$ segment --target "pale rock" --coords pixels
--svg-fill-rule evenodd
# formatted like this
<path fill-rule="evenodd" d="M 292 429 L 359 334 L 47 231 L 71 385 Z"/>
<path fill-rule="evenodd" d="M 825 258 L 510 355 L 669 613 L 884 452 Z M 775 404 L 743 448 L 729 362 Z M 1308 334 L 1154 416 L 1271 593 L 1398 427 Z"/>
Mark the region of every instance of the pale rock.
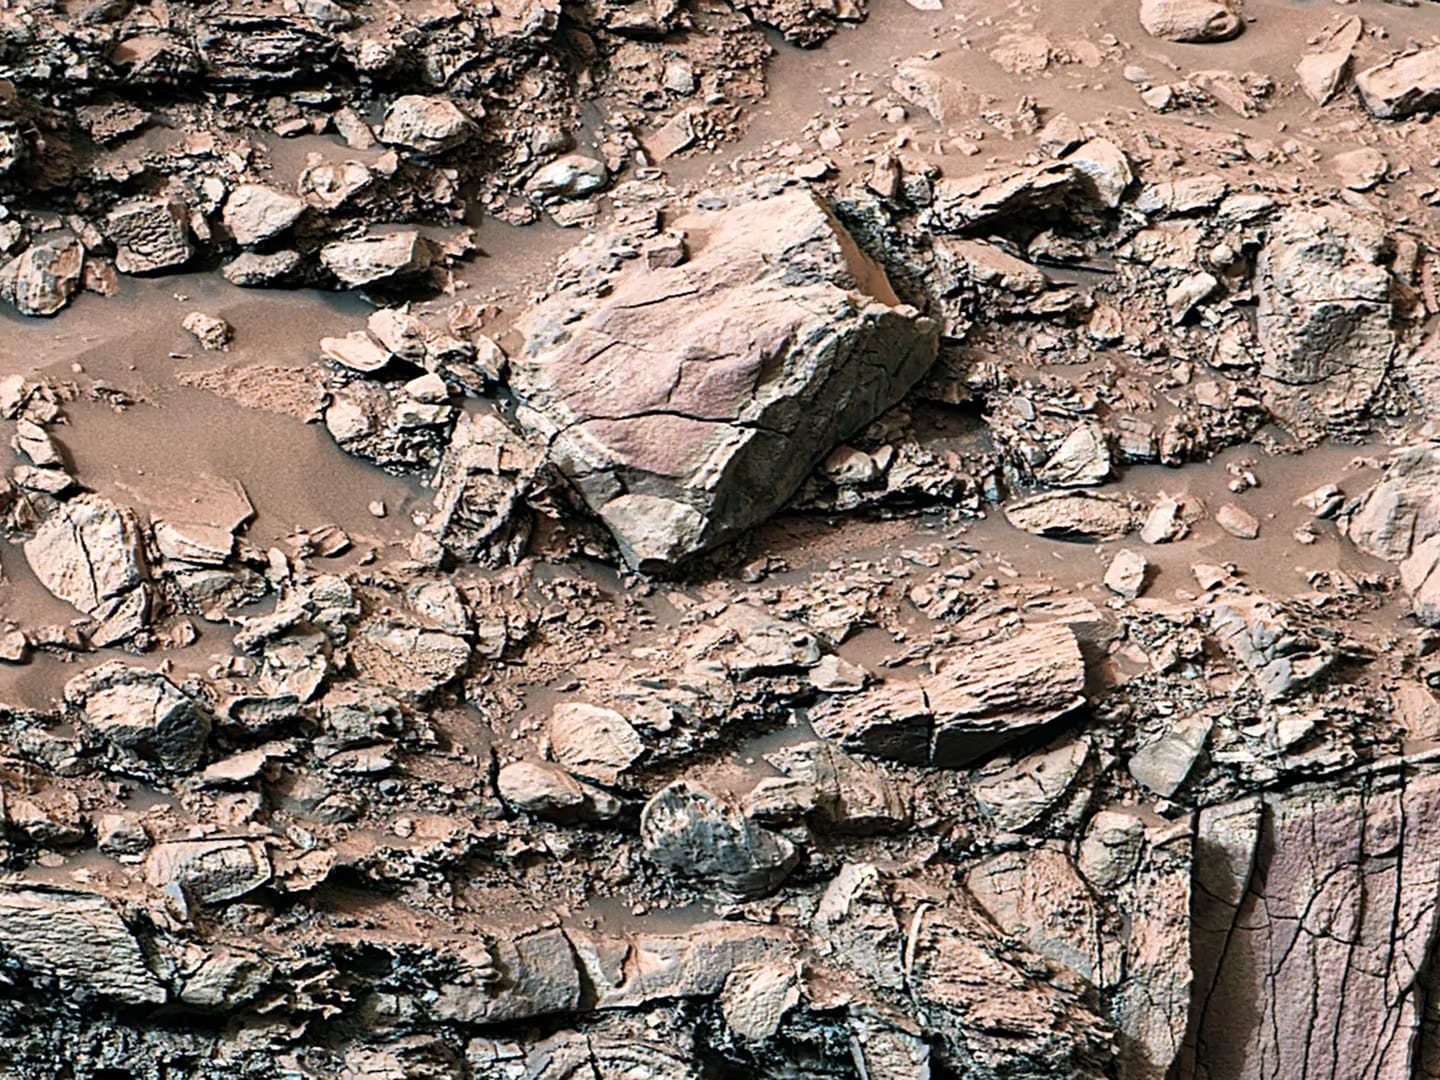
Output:
<path fill-rule="evenodd" d="M 559 766 L 538 762 L 513 762 L 503 767 L 497 777 L 497 787 L 502 798 L 517 810 L 562 824 L 578 821 L 607 821 L 617 817 L 621 808 L 619 801 L 602 790 L 578 780 Z"/>
<path fill-rule="evenodd" d="M 1185 719 L 1159 739 L 1140 748 L 1129 759 L 1126 766 L 1132 777 L 1154 793 L 1167 798 L 1173 795 L 1188 778 L 1203 750 L 1211 729 L 1211 722 L 1204 717 L 1194 716 Z"/>
<path fill-rule="evenodd" d="M 1128 599 L 1135 599 L 1144 591 L 1149 567 L 1148 560 L 1140 553 L 1131 549 L 1123 549 L 1114 556 L 1103 578 L 1103 583 L 1110 591 Z"/>
<path fill-rule="evenodd" d="M 237 186 L 226 199 L 222 220 L 238 244 L 245 246 L 263 243 L 274 238 L 293 226 L 307 207 L 305 200 L 298 195 L 266 185 L 250 183 Z"/>
<path fill-rule="evenodd" d="M 414 278 L 426 273 L 438 257 L 438 249 L 434 243 L 415 230 L 400 230 L 351 240 L 333 241 L 320 250 L 321 263 L 344 284 L 354 287 Z"/>
<path fill-rule="evenodd" d="M 177 886 L 188 901 L 204 905 L 223 903 L 241 897 L 270 881 L 272 873 L 271 863 L 263 842 L 243 839 L 216 839 L 218 840 L 173 841 L 157 844 L 151 849 L 146 861 L 145 874 L 147 883 L 157 888 Z"/>
<path fill-rule="evenodd" d="M 1240 34 L 1245 29 L 1236 0 L 1140 0 L 1139 16 L 1141 24 L 1148 33 L 1155 37 L 1174 42 L 1213 42 L 1227 40 Z"/>
<path fill-rule="evenodd" d="M 387 111 L 378 136 L 381 142 L 406 148 L 425 154 L 433 154 L 452 149 L 468 141 L 476 132 L 475 122 L 445 96 L 404 95 L 394 100 Z"/>
<path fill-rule="evenodd" d="M 636 729 L 619 712 L 583 702 L 562 702 L 553 707 L 548 727 L 548 733 L 552 752 L 557 762 L 571 772 L 602 784 L 613 785 L 644 753 L 644 745 Z"/>
<path fill-rule="evenodd" d="M 1325 105 L 1338 92 L 1346 76 L 1354 49 L 1363 34 L 1363 21 L 1357 16 L 1351 16 L 1343 21 L 1337 28 L 1329 32 L 1296 63 L 1295 71 L 1302 89 L 1307 96 L 1318 105 Z"/>
<path fill-rule="evenodd" d="M 1260 524 L 1257 518 L 1242 508 L 1232 503 L 1225 503 L 1215 511 L 1215 521 L 1225 532 L 1239 539 L 1252 540 L 1259 536 Z"/>

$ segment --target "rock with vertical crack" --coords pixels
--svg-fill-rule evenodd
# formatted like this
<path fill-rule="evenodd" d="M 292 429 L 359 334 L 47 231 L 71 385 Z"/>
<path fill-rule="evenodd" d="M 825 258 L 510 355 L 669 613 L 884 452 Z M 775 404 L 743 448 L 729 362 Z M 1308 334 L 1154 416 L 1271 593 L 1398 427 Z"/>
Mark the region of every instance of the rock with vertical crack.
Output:
<path fill-rule="evenodd" d="M 1390 367 L 1395 348 L 1395 334 L 1391 323 L 1390 274 L 1382 263 L 1386 233 L 1379 221 L 1336 206 L 1287 209 L 1274 224 L 1255 261 L 1258 293 L 1257 331 L 1263 354 L 1259 373 L 1266 405 L 1297 434 L 1308 437 L 1356 426 Z"/>
<path fill-rule="evenodd" d="M 1440 871 L 1440 843 L 1426 824 L 1440 812 L 1440 777 L 1431 765 L 1374 772 L 1338 789 L 1311 785 L 1203 810 L 1197 827 L 1195 885 L 1195 992 L 1185 1068 L 1200 1077 L 1257 1076 L 1299 1080 L 1317 1075 L 1386 1077 L 1424 1075 L 1433 1065 L 1428 1037 L 1423 1037 L 1437 923 L 1434 882 Z"/>
<path fill-rule="evenodd" d="M 787 500 L 829 449 L 893 404 L 931 364 L 936 351 L 936 326 L 897 299 L 880 268 L 860 251 L 822 202 L 810 193 L 797 192 L 692 214 L 674 225 L 705 239 L 680 266 L 623 270 L 603 301 L 562 291 L 520 321 L 527 345 L 511 362 L 511 381 L 525 406 L 520 418 L 550 442 L 551 456 L 613 532 L 628 563 L 644 568 L 667 568 L 764 520 Z"/>
<path fill-rule="evenodd" d="M 675 874 L 718 889 L 721 893 L 744 898 L 762 897 L 775 889 L 796 865 L 800 854 L 790 840 L 751 821 L 727 800 L 688 781 L 677 781 L 662 789 L 646 803 L 641 816 L 641 839 L 647 859 Z"/>
<path fill-rule="evenodd" d="M 181 772 L 194 768 L 203 756 L 211 722 L 206 710 L 161 673 L 145 668 L 129 666 L 120 661 L 109 661 L 68 681 L 64 690 L 65 701 L 80 712 L 82 723 L 107 742 L 142 758 L 156 761 L 167 770 Z"/>
<path fill-rule="evenodd" d="M 1328 103 L 1338 92 L 1348 72 L 1353 51 L 1363 32 L 1363 21 L 1357 16 L 1351 16 L 1334 29 L 1328 32 L 1298 62 L 1295 69 L 1301 88 L 1311 100 L 1320 105 Z"/>

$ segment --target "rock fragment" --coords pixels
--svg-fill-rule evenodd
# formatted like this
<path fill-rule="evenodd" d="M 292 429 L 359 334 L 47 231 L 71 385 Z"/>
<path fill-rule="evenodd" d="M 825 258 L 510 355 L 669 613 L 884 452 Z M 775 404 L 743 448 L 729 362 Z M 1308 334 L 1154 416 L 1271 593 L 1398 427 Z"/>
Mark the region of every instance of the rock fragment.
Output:
<path fill-rule="evenodd" d="M 66 703 L 79 710 L 83 723 L 109 743 L 147 759 L 153 760 L 172 773 L 192 770 L 203 757 L 210 728 L 208 712 L 161 673 L 116 661 L 109 661 L 67 682 L 64 692 Z"/>
<path fill-rule="evenodd" d="M 229 194 L 224 207 L 223 220 L 237 243 L 246 246 L 263 243 L 279 235 L 295 224 L 306 209 L 306 202 L 298 195 L 263 184 L 242 184 Z"/>
<path fill-rule="evenodd" d="M 380 142 L 400 146 L 425 154 L 441 153 L 467 142 L 477 131 L 474 121 L 457 107 L 449 98 L 441 96 L 404 95 L 396 99 L 387 110 L 379 135 Z"/>
<path fill-rule="evenodd" d="M 320 254 L 321 263 L 345 285 L 359 287 L 386 282 L 412 279 L 426 273 L 435 261 L 438 251 L 433 242 L 414 230 L 399 230 L 393 232 L 351 240 L 334 241 L 322 248 Z"/>
<path fill-rule="evenodd" d="M 194 336 L 206 351 L 226 351 L 233 335 L 233 329 L 224 319 L 196 311 L 187 315 L 182 323 L 182 327 Z"/>
<path fill-rule="evenodd" d="M 1225 503 L 1215 511 L 1215 522 L 1226 532 L 1239 539 L 1250 540 L 1256 539 L 1260 533 L 1260 525 L 1258 519 L 1247 511 L 1233 503 Z"/>
<path fill-rule="evenodd" d="M 195 251 L 190 231 L 187 206 L 180 199 L 155 197 L 134 199 L 114 208 L 106 218 L 106 234 L 116 247 L 115 266 L 121 273 L 144 274 L 175 268 L 188 262 Z"/>
<path fill-rule="evenodd" d="M 50 316 L 58 313 L 70 302 L 80 285 L 85 258 L 83 246 L 74 238 L 52 240 L 32 245 L 14 258 L 0 266 L 0 296 L 12 303 L 22 314 L 34 316 Z"/>
<path fill-rule="evenodd" d="M 564 293 L 522 320 L 528 344 L 512 361 L 511 382 L 526 405 L 525 422 L 550 441 L 552 457 L 614 533 L 627 562 L 645 568 L 665 568 L 756 524 L 779 508 L 831 448 L 895 401 L 934 360 L 937 327 L 897 300 L 880 269 L 854 247 L 838 222 L 812 194 L 791 193 L 676 222 L 677 229 L 703 228 L 707 243 L 680 266 L 622 274 L 610 295 L 576 321 L 575 300 Z"/>
<path fill-rule="evenodd" d="M 97 894 L 63 889 L 31 889 L 10 887 L 0 891 L 0 952 L 23 970 L 61 980 L 61 985 L 133 1006 L 156 1005 L 166 1002 L 166 990 L 146 961 L 141 945 L 110 902 Z"/>
<path fill-rule="evenodd" d="M 620 802 L 602 790 L 578 780 L 563 769 L 547 763 L 531 762 L 514 762 L 502 767 L 497 778 L 498 789 L 504 801 L 523 812 L 563 824 L 576 821 L 606 821 L 615 818 L 620 812 Z"/>
<path fill-rule="evenodd" d="M 785 879 L 798 861 L 799 853 L 789 840 L 750 821 L 720 797 L 688 781 L 677 781 L 662 789 L 646 803 L 641 816 L 641 839 L 647 859 L 678 875 L 717 887 L 722 893 L 751 899 L 770 893 Z"/>
<path fill-rule="evenodd" d="M 1295 70 L 1302 89 L 1311 100 L 1320 105 L 1328 103 L 1339 90 L 1347 75 L 1353 51 L 1363 32 L 1363 21 L 1357 16 L 1351 16 L 1323 37 L 1297 64 Z"/>
<path fill-rule="evenodd" d="M 1440 104 L 1440 47 L 1433 47 L 1397 56 L 1355 75 L 1355 86 L 1366 109 L 1374 116 L 1385 119 L 1402 119 L 1423 110 L 1430 110 Z"/>
<path fill-rule="evenodd" d="M 1103 578 L 1103 583 L 1110 591 L 1128 599 L 1136 599 L 1144 590 L 1149 567 L 1148 560 L 1141 554 L 1129 548 L 1117 552 Z"/>
<path fill-rule="evenodd" d="M 644 752 L 644 745 L 634 727 L 619 712 L 582 702 L 563 702 L 555 706 L 551 714 L 548 730 L 552 751 L 557 761 L 572 773 L 606 785 L 614 785 Z"/>

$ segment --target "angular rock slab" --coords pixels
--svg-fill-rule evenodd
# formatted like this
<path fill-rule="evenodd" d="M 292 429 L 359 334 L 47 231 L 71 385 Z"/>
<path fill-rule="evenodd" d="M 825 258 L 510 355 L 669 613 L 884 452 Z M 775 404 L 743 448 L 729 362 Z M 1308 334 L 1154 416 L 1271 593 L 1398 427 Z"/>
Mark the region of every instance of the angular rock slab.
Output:
<path fill-rule="evenodd" d="M 1440 836 L 1432 826 L 1440 810 L 1440 777 L 1431 766 L 1418 775 L 1371 775 L 1349 791 L 1307 787 L 1204 810 L 1197 825 L 1193 918 L 1195 977 L 1190 1030 L 1181 1074 L 1207 1080 L 1241 1076 L 1283 1080 L 1320 1076 L 1379 1078 L 1435 1075 L 1434 1044 L 1424 1001 L 1434 993 L 1433 952 L 1437 923 L 1436 882 L 1440 872 Z"/>
<path fill-rule="evenodd" d="M 757 524 L 780 508 L 827 451 L 896 402 L 934 361 L 938 327 L 898 300 L 880 268 L 859 250 L 821 201 L 809 192 L 793 192 L 711 213 L 697 212 L 675 223 L 691 237 L 692 258 L 679 266 L 626 270 L 599 304 L 563 291 L 521 322 L 528 344 L 512 364 L 512 384 L 525 405 L 521 419 L 549 439 L 556 462 L 613 532 L 628 563 L 646 569 L 663 569 Z"/>
<path fill-rule="evenodd" d="M 133 1005 L 162 1004 L 166 999 L 166 991 L 147 964 L 141 947 L 112 905 L 102 897 L 84 892 L 61 890 L 8 889 L 0 892 L 0 957 L 5 957 L 24 970 L 57 978 L 86 992 Z"/>

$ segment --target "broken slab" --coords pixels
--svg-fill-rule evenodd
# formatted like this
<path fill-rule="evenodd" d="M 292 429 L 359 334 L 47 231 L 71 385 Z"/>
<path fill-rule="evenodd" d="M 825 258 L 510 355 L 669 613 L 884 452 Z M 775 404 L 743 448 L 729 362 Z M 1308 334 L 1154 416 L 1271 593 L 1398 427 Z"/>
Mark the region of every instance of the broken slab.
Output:
<path fill-rule="evenodd" d="M 934 717 L 931 762 L 938 767 L 961 767 L 1014 739 L 1069 715 L 1084 705 L 1085 666 L 1074 631 L 1060 622 L 1022 631 L 1009 640 L 942 654 L 937 672 L 922 679 L 925 695 Z"/>
<path fill-rule="evenodd" d="M 828 450 L 898 400 L 934 360 L 938 328 L 896 298 L 881 269 L 857 248 L 823 203 L 809 192 L 793 192 L 682 218 L 673 227 L 707 238 L 676 267 L 628 267 L 603 301 L 562 292 L 520 320 L 527 345 L 512 360 L 511 377 L 526 425 L 549 441 L 553 459 L 615 535 L 627 563 L 661 570 L 761 522 L 786 502 Z"/>
<path fill-rule="evenodd" d="M 1300 59 L 1294 68 L 1301 87 L 1310 99 L 1320 106 L 1328 103 L 1339 90 L 1348 71 L 1353 52 L 1363 33 L 1363 20 L 1357 16 L 1350 16 L 1336 28 L 1326 33 L 1318 43 Z"/>
<path fill-rule="evenodd" d="M 789 840 L 752 822 L 721 797 L 688 781 L 677 781 L 660 790 L 646 803 L 640 819 L 641 840 L 647 859 L 675 874 L 717 887 L 724 894 L 750 899 L 765 895 L 777 888 L 798 862 L 799 852 Z"/>
<path fill-rule="evenodd" d="M 203 756 L 210 728 L 209 714 L 161 673 L 111 660 L 71 679 L 64 687 L 65 702 L 80 711 L 82 722 L 107 742 L 145 758 L 154 760 L 170 771 L 182 772 L 194 768 Z"/>

